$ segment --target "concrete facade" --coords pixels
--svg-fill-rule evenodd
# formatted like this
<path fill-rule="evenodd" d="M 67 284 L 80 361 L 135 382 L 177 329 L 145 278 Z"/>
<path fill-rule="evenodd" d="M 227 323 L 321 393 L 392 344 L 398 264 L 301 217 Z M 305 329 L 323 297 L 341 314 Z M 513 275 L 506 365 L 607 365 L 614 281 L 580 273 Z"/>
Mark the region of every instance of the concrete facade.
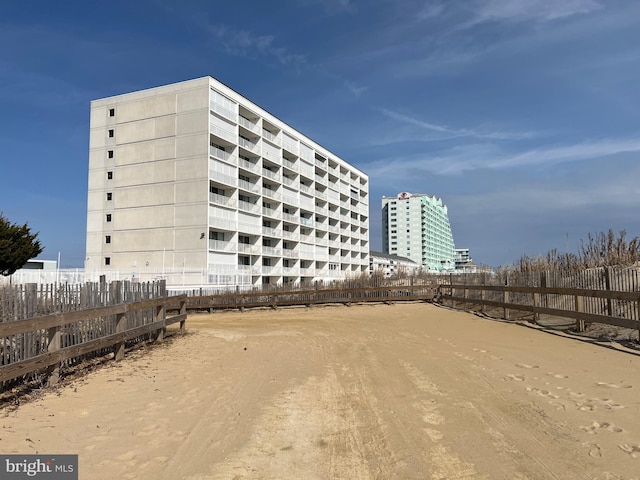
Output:
<path fill-rule="evenodd" d="M 450 270 L 454 268 L 454 243 L 446 206 L 441 199 L 428 195 L 403 192 L 394 197 L 382 196 L 382 230 L 383 252 L 408 258 L 421 265 L 426 271 L 437 271 Z"/>
<path fill-rule="evenodd" d="M 375 251 L 370 251 L 370 266 L 369 271 L 371 275 L 381 274 L 385 277 L 389 277 L 400 274 L 411 275 L 419 273 L 422 269 L 421 265 L 407 258 Z"/>
<path fill-rule="evenodd" d="M 131 276 L 164 277 L 171 284 L 252 285 L 332 279 L 367 271 L 369 243 L 368 176 L 215 79 L 207 77 L 93 101 L 91 105 L 86 271 L 131 271 Z"/>

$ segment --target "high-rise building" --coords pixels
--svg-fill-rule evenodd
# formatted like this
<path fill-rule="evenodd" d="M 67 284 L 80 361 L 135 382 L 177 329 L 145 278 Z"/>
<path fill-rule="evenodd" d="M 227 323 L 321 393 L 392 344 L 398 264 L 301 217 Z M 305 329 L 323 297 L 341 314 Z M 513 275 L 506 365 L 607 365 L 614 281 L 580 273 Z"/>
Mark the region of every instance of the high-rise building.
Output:
<path fill-rule="evenodd" d="M 382 197 L 382 236 L 384 253 L 397 255 L 408 258 L 421 265 L 425 270 L 432 271 L 450 270 L 454 268 L 454 243 L 448 216 L 447 206 L 441 200 L 435 196 L 403 192 L 394 197 Z"/>
<path fill-rule="evenodd" d="M 169 284 L 253 285 L 335 279 L 368 271 L 369 243 L 368 176 L 249 100 L 211 77 L 207 77 L 92 101 L 91 106 L 86 263 L 86 271 L 123 272 L 136 278 L 165 277 Z"/>

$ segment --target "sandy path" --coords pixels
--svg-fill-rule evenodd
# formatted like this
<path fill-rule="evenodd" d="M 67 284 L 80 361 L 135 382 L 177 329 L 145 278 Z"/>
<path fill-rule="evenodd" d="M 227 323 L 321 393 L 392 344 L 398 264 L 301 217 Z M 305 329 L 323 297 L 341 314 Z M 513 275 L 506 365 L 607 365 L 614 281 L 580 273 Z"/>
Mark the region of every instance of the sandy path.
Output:
<path fill-rule="evenodd" d="M 134 478 L 143 479 L 517 479 L 640 479 L 640 357 L 519 326 L 421 304 L 286 309 L 190 316 L 187 325 L 191 333 L 139 355 L 134 353 L 34 402 L 1 411 L 0 450 L 5 453 L 79 453 L 80 479 Z"/>

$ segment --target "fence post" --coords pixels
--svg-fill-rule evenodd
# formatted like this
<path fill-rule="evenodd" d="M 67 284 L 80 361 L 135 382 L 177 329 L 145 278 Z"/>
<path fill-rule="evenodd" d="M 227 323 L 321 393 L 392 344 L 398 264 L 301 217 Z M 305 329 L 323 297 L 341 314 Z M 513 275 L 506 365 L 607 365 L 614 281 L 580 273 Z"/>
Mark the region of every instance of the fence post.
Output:
<path fill-rule="evenodd" d="M 453 285 L 453 273 L 450 273 L 450 281 L 449 286 L 450 284 L 449 292 L 450 290 L 451 304 L 451 305 L 452 310 L 455 306 L 455 302 L 453 298 L 455 293 Z"/>
<path fill-rule="evenodd" d="M 505 320 L 510 320 L 510 311 L 506 306 L 510 301 L 510 292 L 506 289 L 509 285 L 509 279 L 508 272 L 505 277 L 505 290 L 503 292 L 503 302 L 505 305 L 503 314 Z"/>
<path fill-rule="evenodd" d="M 481 309 L 481 313 L 484 314 L 485 312 L 485 302 L 484 304 L 485 298 L 485 292 L 484 287 L 480 292 Z M 487 273 L 483 272 L 481 277 L 482 287 L 486 286 L 486 274 Z"/>
<path fill-rule="evenodd" d="M 57 326 L 48 329 L 48 337 L 47 352 L 55 352 L 61 348 L 61 327 Z M 56 364 L 49 366 L 47 370 L 48 382 L 49 386 L 55 385 L 59 382 L 60 364 L 58 361 Z"/>
<path fill-rule="evenodd" d="M 606 266 L 604 271 L 605 275 L 605 287 L 606 291 L 611 291 L 611 275 L 610 268 L 612 267 Z M 607 298 L 607 315 L 611 317 L 613 314 L 612 300 L 611 298 Z"/>
<path fill-rule="evenodd" d="M 584 311 L 583 304 L 583 297 L 578 295 L 574 295 L 575 308 L 576 312 L 582 312 Z M 585 328 L 585 323 L 583 319 L 577 318 L 576 319 L 576 331 L 579 332 L 584 332 Z"/>
<path fill-rule="evenodd" d="M 179 314 L 182 315 L 186 315 L 187 311 L 187 299 L 185 299 L 180 302 L 180 307 Z M 180 332 L 184 334 L 185 330 L 186 319 L 180 321 Z"/>
<path fill-rule="evenodd" d="M 164 337 L 166 326 L 164 322 L 166 318 L 165 311 L 166 313 L 165 306 L 164 302 L 163 304 L 156 306 L 156 310 L 154 322 L 163 321 L 162 327 L 156 330 L 155 341 L 158 342 L 162 342 Z"/>
<path fill-rule="evenodd" d="M 539 322 L 539 314 L 536 310 L 536 308 L 540 306 L 540 293 L 538 292 L 532 292 L 534 312 L 533 317 L 534 324 Z"/>
<path fill-rule="evenodd" d="M 467 311 L 467 302 L 468 290 L 466 287 L 464 288 L 463 289 L 463 311 Z M 465 279 L 465 284 L 466 286 L 466 277 Z"/>
<path fill-rule="evenodd" d="M 123 303 L 122 281 L 115 281 L 111 283 L 111 297 L 115 306 L 116 305 Z M 126 331 L 126 319 L 127 321 L 126 313 L 123 312 L 116 315 L 115 333 L 120 333 Z M 119 361 L 124 358 L 125 345 L 125 341 L 123 340 L 114 344 L 114 360 Z"/>

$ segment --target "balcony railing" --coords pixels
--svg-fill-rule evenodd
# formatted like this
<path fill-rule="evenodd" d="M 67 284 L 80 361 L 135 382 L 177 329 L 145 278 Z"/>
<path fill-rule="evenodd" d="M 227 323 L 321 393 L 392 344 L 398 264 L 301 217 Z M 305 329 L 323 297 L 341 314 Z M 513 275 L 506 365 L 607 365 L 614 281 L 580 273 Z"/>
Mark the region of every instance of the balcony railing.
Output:
<path fill-rule="evenodd" d="M 222 128 L 210 122 L 210 129 L 211 133 L 215 135 L 232 143 L 236 143 L 238 139 L 237 133 Z"/>
<path fill-rule="evenodd" d="M 263 266 L 262 269 L 262 274 L 265 275 L 281 275 L 281 267 L 273 266 Z"/>
<path fill-rule="evenodd" d="M 262 245 L 262 253 L 263 255 L 276 256 L 281 256 L 282 249 L 274 247 L 266 246 Z"/>
<path fill-rule="evenodd" d="M 298 168 L 297 164 L 285 158 L 283 158 L 282 161 L 283 165 L 292 170 L 297 172 Z"/>
<path fill-rule="evenodd" d="M 286 221 L 294 223 L 298 223 L 298 216 L 294 214 L 286 213 L 283 212 L 282 215 L 282 219 Z"/>
<path fill-rule="evenodd" d="M 282 233 L 282 238 L 292 240 L 298 240 L 299 238 L 299 234 L 298 232 L 283 230 Z"/>
<path fill-rule="evenodd" d="M 283 177 L 282 179 L 282 183 L 285 185 L 295 188 L 296 184 L 296 183 L 294 180 L 287 177 Z"/>
<path fill-rule="evenodd" d="M 283 257 L 292 258 L 298 258 L 298 251 L 297 251 L 293 249 L 283 249 L 282 252 Z"/>
<path fill-rule="evenodd" d="M 280 172 L 274 172 L 263 168 L 262 173 L 263 176 L 274 180 L 278 182 L 281 182 L 282 178 Z"/>
<path fill-rule="evenodd" d="M 209 217 L 209 226 L 221 228 L 229 230 L 236 230 L 237 224 L 235 220 L 224 219 L 216 217 Z"/>
<path fill-rule="evenodd" d="M 323 199 L 323 200 L 327 200 L 327 194 L 318 190 L 316 190 L 315 193 L 316 198 Z"/>
<path fill-rule="evenodd" d="M 290 141 L 285 137 L 285 138 L 282 143 L 283 148 L 284 148 L 290 152 L 293 153 L 297 154 L 298 152 L 298 144 Z"/>
<path fill-rule="evenodd" d="M 269 131 L 265 129 L 263 129 L 262 133 L 264 138 L 278 145 L 280 144 L 278 136 Z"/>
<path fill-rule="evenodd" d="M 241 115 L 239 115 L 238 123 L 249 130 L 256 132 L 257 128 L 257 123 L 252 121 L 245 117 Z"/>
<path fill-rule="evenodd" d="M 237 121 L 237 114 L 225 107 L 215 102 L 210 102 L 210 109 L 215 112 L 226 118 L 235 122 Z"/>
<path fill-rule="evenodd" d="M 265 196 L 273 199 L 280 200 L 281 198 L 281 194 L 272 189 L 269 189 L 264 187 L 263 186 L 262 191 L 263 196 Z"/>
<path fill-rule="evenodd" d="M 239 159 L 238 163 L 239 167 L 243 168 L 244 169 L 255 173 L 259 173 L 261 169 L 261 167 L 256 163 L 251 162 L 243 159 Z"/>
<path fill-rule="evenodd" d="M 263 226 L 262 229 L 263 235 L 265 235 L 278 238 L 281 236 L 281 230 L 270 227 Z"/>
<path fill-rule="evenodd" d="M 209 250 L 226 251 L 231 251 L 235 250 L 236 244 L 235 242 L 217 240 L 209 239 Z"/>
<path fill-rule="evenodd" d="M 299 275 L 299 268 L 297 267 L 282 267 L 282 271 L 284 275 Z"/>
<path fill-rule="evenodd" d="M 231 154 L 220 148 L 213 145 L 210 145 L 210 147 L 209 151 L 210 155 L 214 157 L 225 161 L 229 161 L 231 158 Z"/>
<path fill-rule="evenodd" d="M 309 226 L 313 226 L 314 222 L 313 219 L 310 218 L 300 217 L 300 222 L 302 225 Z"/>
<path fill-rule="evenodd" d="M 299 185 L 300 191 L 310 194 L 314 193 L 313 192 L 313 188 L 304 184 L 300 183 L 302 184 Z"/>
<path fill-rule="evenodd" d="M 260 185 L 244 180 L 239 179 L 238 182 L 238 187 L 250 192 L 259 193 L 261 188 Z"/>
<path fill-rule="evenodd" d="M 242 147 L 255 153 L 257 153 L 257 144 L 247 139 L 240 137 L 238 139 L 238 145 L 242 146 Z"/>
<path fill-rule="evenodd" d="M 257 204 L 241 200 L 238 203 L 238 205 L 239 209 L 252 213 L 258 213 L 259 211 L 259 207 Z"/>
<path fill-rule="evenodd" d="M 209 202 L 229 207 L 236 207 L 236 200 L 231 197 L 210 192 L 209 195 Z"/>
<path fill-rule="evenodd" d="M 256 245 L 240 243 L 238 243 L 238 252 L 248 254 L 257 255 L 261 254 L 261 247 Z"/>
<path fill-rule="evenodd" d="M 270 208 L 266 207 L 262 207 L 262 214 L 269 217 L 274 218 L 280 218 L 280 212 L 277 210 Z"/>

